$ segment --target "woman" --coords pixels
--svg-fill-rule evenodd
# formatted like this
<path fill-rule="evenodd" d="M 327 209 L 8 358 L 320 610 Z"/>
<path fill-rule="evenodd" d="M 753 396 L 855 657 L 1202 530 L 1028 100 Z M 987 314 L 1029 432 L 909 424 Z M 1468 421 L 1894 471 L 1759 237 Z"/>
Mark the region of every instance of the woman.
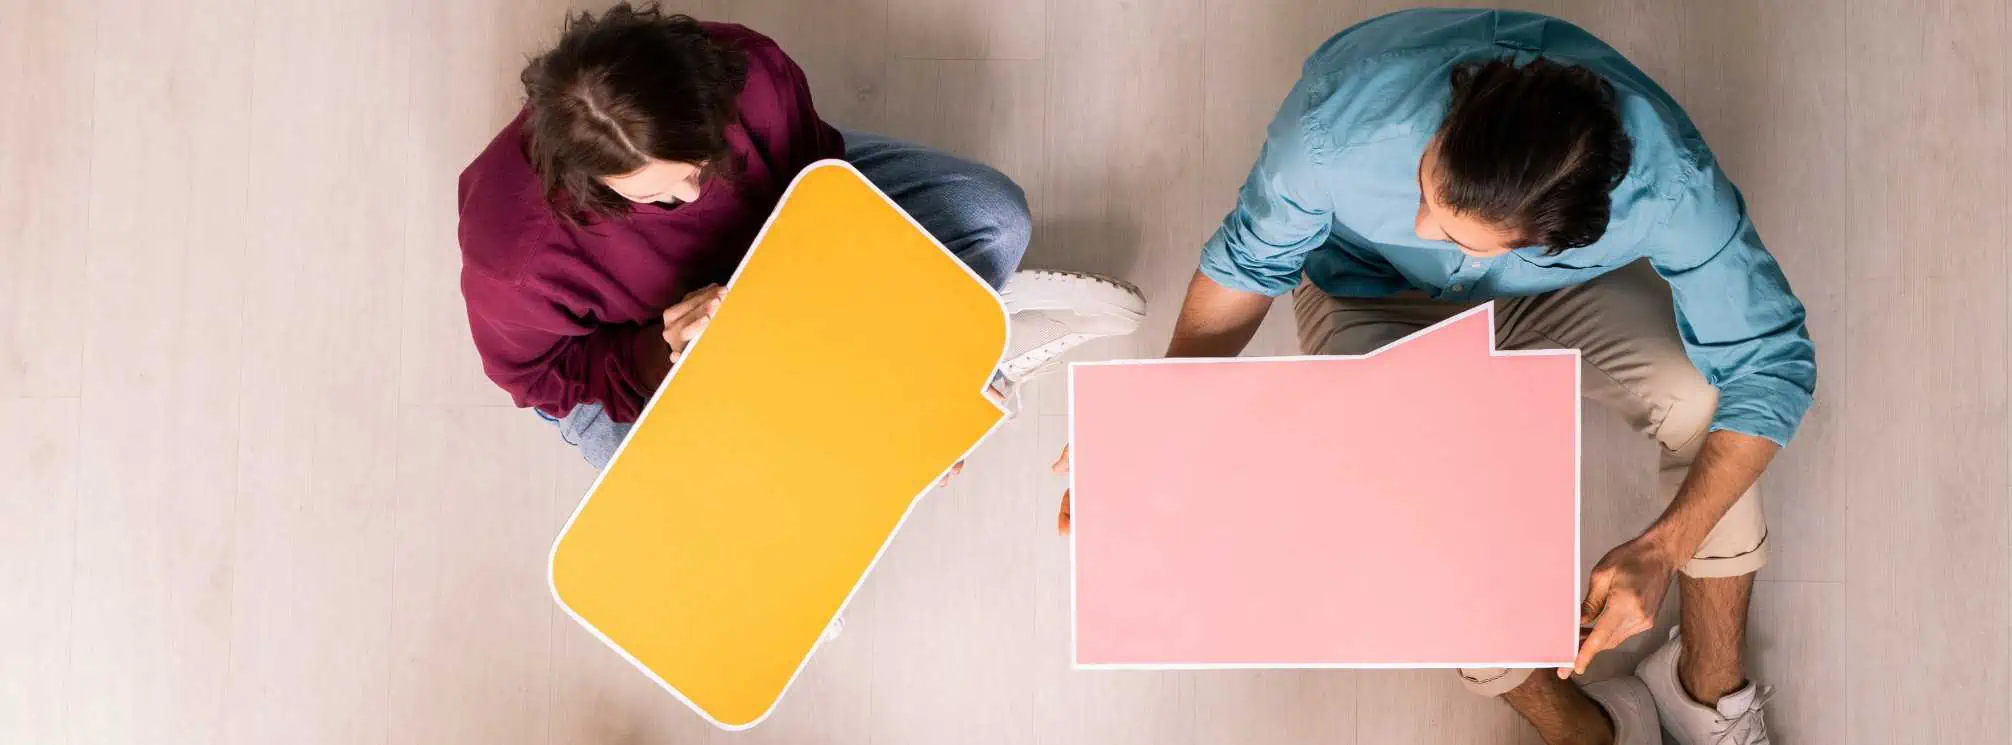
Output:
<path fill-rule="evenodd" d="M 1032 228 L 1023 193 L 1010 179 L 988 167 L 880 136 L 840 132 L 818 118 L 802 71 L 769 39 L 738 25 L 705 23 L 623 3 L 600 15 L 573 15 L 556 47 L 534 59 L 522 74 L 528 105 L 460 176 L 462 287 L 485 372 L 521 406 L 537 408 L 594 466 L 603 468 L 677 356 L 706 326 L 731 275 L 790 181 L 804 166 L 826 157 L 847 159 L 988 283 L 1001 290 L 1016 318 L 1015 349 L 1026 350 L 1002 365 L 1000 380 L 1009 385 L 1027 377 L 1082 340 L 1135 329 L 1145 307 L 1136 290 L 1108 279 L 1049 272 L 1016 272 Z"/>

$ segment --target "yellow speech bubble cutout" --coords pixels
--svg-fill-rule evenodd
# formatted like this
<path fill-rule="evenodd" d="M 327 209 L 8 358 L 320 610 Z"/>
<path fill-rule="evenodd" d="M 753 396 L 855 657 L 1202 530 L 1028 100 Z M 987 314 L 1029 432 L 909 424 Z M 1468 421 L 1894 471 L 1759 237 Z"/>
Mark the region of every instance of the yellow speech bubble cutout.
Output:
<path fill-rule="evenodd" d="M 712 723 L 727 729 L 750 728 L 768 715 L 803 667 L 829 622 L 841 611 L 920 496 L 1003 420 L 1005 413 L 982 393 L 1007 344 L 1006 313 L 996 293 L 847 163 L 822 160 L 794 180 L 733 279 L 713 323 L 673 371 L 552 547 L 549 576 L 555 598 L 580 622 Z"/>

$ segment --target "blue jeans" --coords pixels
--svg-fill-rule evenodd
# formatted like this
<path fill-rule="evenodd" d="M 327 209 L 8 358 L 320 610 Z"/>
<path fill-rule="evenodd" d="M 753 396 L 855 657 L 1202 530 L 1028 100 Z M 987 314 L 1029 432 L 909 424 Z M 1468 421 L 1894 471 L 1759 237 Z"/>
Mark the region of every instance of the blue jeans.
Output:
<path fill-rule="evenodd" d="M 867 133 L 845 132 L 845 158 L 963 262 L 996 289 L 1017 269 L 1031 237 L 1031 217 L 1021 187 L 993 168 L 910 143 Z M 540 416 L 556 424 L 564 441 L 576 447 L 584 459 L 597 469 L 605 468 L 632 425 L 607 418 L 599 404 L 582 403 L 560 420 L 533 409 Z"/>

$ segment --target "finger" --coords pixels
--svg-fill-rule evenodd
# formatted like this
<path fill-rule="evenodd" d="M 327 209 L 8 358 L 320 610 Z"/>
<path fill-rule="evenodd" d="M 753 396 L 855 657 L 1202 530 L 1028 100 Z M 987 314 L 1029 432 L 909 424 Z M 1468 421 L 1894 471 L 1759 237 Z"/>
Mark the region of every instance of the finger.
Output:
<path fill-rule="evenodd" d="M 1581 607 L 1580 622 L 1582 626 L 1593 625 L 1595 619 L 1601 615 L 1612 586 L 1613 573 L 1597 569 L 1590 578 L 1587 593 Z"/>
<path fill-rule="evenodd" d="M 705 317 L 667 331 L 667 339 L 673 348 L 682 350 L 702 334 L 709 325 L 711 318 Z"/>
<path fill-rule="evenodd" d="M 1051 469 L 1053 473 L 1068 473 L 1070 470 L 1069 447 L 1066 445 L 1057 460 L 1052 464 Z"/>
<path fill-rule="evenodd" d="M 717 285 L 709 285 L 690 294 L 666 310 L 663 314 L 664 325 L 669 326 L 680 321 L 719 297 L 724 290 Z"/>
<path fill-rule="evenodd" d="M 1584 644 L 1582 644 L 1572 669 L 1573 673 L 1583 675 L 1590 662 L 1599 654 L 1617 646 L 1623 637 L 1620 633 L 1621 629 L 1631 627 L 1636 622 L 1632 619 L 1623 620 L 1616 614 L 1603 614 Z M 1561 678 L 1567 676 L 1561 670 Z"/>
<path fill-rule="evenodd" d="M 706 290 L 701 290 L 688 295 L 665 310 L 662 315 L 665 323 L 670 324 L 686 316 L 694 309 L 707 302 L 710 296 Z"/>
<path fill-rule="evenodd" d="M 1071 526 L 1071 491 L 1065 490 L 1062 499 L 1057 520 L 1057 531 L 1059 535 L 1069 535 Z"/>

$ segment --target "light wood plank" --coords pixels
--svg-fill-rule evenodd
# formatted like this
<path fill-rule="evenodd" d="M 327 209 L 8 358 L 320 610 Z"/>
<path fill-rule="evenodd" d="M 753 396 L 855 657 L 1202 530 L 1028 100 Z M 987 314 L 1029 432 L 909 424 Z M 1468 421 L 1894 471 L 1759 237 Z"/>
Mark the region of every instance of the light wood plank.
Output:
<path fill-rule="evenodd" d="M 1196 742 L 1228 745 L 1345 745 L 1364 741 L 1357 739 L 1357 692 L 1364 674 L 1350 671 L 1218 671 L 1194 677 L 1194 725 Z"/>
<path fill-rule="evenodd" d="M 210 743 L 219 740 L 225 675 L 230 665 L 234 572 L 231 538 L 239 433 L 242 256 L 248 248 L 246 167 L 252 28 L 251 6 L 238 0 L 202 0 L 181 3 L 113 2 L 99 5 L 92 161 L 96 173 L 85 195 L 91 214 L 81 392 L 74 611 L 65 709 L 70 743 Z"/>
<path fill-rule="evenodd" d="M 9 601 L 0 605 L 0 638 L 9 640 L 9 654 L 0 655 L 0 742 L 19 743 L 61 742 L 67 734 L 65 688 L 71 643 L 80 424 L 78 400 L 66 399 L 0 399 L 0 576 L 10 578 Z"/>
<path fill-rule="evenodd" d="M 817 110 L 828 121 L 839 127 L 872 131 L 884 127 L 887 63 L 889 57 L 888 0 L 833 0 L 808 4 L 794 0 L 710 0 L 702 10 L 712 18 L 743 24 L 773 38 L 807 73 Z"/>
<path fill-rule="evenodd" d="M 97 69 L 96 7 L 92 4 L 10 0 L 0 6 L 0 85 L 0 99 L 8 100 L 7 115 L 0 118 L 0 205 L 0 390 L 16 396 L 77 396 L 80 386 L 80 358 L 85 327 L 83 303 L 90 205 L 87 199 L 92 170 L 91 135 L 94 113 L 93 77 Z"/>
<path fill-rule="evenodd" d="M 2003 589 L 2012 578 L 2008 569 L 2006 441 L 2005 306 L 1996 276 L 1972 279 L 1905 277 L 1873 282 L 1854 278 L 1852 291 L 1881 292 L 1887 301 L 1852 305 L 1848 407 L 1840 412 L 1851 479 L 1846 483 L 1848 676 L 1852 742 L 1930 742 L 2004 728 L 2012 717 L 1999 703 L 2012 671 L 2001 630 L 2012 618 Z"/>
<path fill-rule="evenodd" d="M 550 453 L 554 427 L 523 411 L 488 407 L 404 407 L 397 434 L 399 454 L 392 546 L 390 646 L 392 651 L 389 698 L 389 745 L 433 745 L 439 743 L 529 744 L 547 742 L 551 720 L 551 641 L 556 623 L 546 577 L 549 548 L 556 534 L 552 503 L 555 462 Z"/>
<path fill-rule="evenodd" d="M 2012 579 L 2007 472 L 2007 242 L 2001 226 L 2007 219 L 2007 100 L 2006 9 L 1998 2 L 1954 2 L 1929 6 L 1861 1 L 1850 6 L 1846 34 L 1859 43 L 1847 60 L 1849 202 L 1842 216 L 1848 227 L 1847 372 L 1840 411 L 1846 506 L 1847 732 L 1854 743 L 1952 741 L 2012 728 L 2003 690 L 2012 680 L 2012 653 L 2001 630 L 2012 618 L 2005 591 Z"/>
<path fill-rule="evenodd" d="M 384 267 L 399 265 L 403 250 L 401 193 L 369 186 L 404 167 L 398 149 L 378 146 L 404 135 L 406 112 L 379 102 L 407 98 L 406 54 L 414 42 L 403 3 L 369 2 L 336 7 L 280 6 L 261 10 L 262 38 L 254 55 L 248 149 L 249 229 L 254 250 L 242 256 L 245 307 L 278 311 L 246 313 L 243 331 L 247 345 L 238 380 L 243 416 L 233 534 L 232 663 L 225 689 L 225 743 L 356 743 L 382 740 L 388 727 L 393 511 L 397 464 L 399 345 L 401 285 L 385 281 Z"/>
<path fill-rule="evenodd" d="M 888 0 L 890 47 L 892 54 L 899 58 L 924 59 L 1004 59 L 1035 60 L 1044 57 L 1048 6 L 1045 0 L 1000 3 L 989 0 Z"/>
<path fill-rule="evenodd" d="M 1762 684 L 1774 686 L 1775 698 L 1766 708 L 1769 730 L 1777 741 L 1799 743 L 1842 743 L 1848 741 L 1848 712 L 1837 704 L 1848 696 L 1847 660 L 1852 656 L 1844 626 L 1834 622 L 1845 610 L 1846 586 L 1840 583 L 1789 582 L 1762 581 L 1757 583 L 1751 607 L 1749 646 L 1750 674 Z"/>

